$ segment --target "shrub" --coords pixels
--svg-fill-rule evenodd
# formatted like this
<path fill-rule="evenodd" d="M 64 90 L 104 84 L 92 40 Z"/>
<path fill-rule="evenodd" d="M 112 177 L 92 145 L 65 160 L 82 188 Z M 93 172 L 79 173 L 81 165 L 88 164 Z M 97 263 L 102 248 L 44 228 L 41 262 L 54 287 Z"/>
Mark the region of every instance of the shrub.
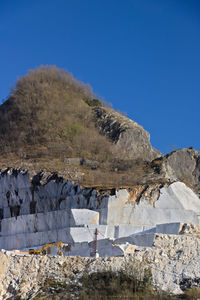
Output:
<path fill-rule="evenodd" d="M 101 101 L 97 99 L 93 99 L 88 97 L 86 97 L 82 99 L 88 104 L 88 105 L 93 107 L 98 106 L 103 106 L 102 102 Z"/>
<path fill-rule="evenodd" d="M 185 291 L 182 299 L 195 300 L 200 299 L 200 287 L 193 287 Z"/>
<path fill-rule="evenodd" d="M 152 288 L 152 278 L 150 270 L 148 268 L 142 269 L 136 269 L 136 264 L 130 268 L 117 272 L 110 270 L 105 270 L 100 272 L 88 274 L 84 275 L 80 281 L 82 285 L 81 290 L 79 294 L 79 299 L 82 300 L 119 299 L 126 299 L 149 300 L 171 300 L 176 298 L 171 296 L 166 293 L 162 292 L 155 292 Z"/>

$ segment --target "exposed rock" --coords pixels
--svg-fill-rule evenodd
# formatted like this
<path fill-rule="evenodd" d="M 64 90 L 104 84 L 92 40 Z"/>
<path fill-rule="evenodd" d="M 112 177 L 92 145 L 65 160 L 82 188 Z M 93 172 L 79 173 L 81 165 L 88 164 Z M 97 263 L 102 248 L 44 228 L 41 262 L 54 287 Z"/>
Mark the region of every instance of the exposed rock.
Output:
<path fill-rule="evenodd" d="M 150 136 L 148 132 L 143 129 L 140 125 L 113 110 L 101 107 L 95 107 L 94 111 L 96 115 L 96 124 L 102 134 L 108 137 L 116 144 L 116 148 L 120 151 L 125 154 L 127 158 L 140 159 L 146 161 L 150 161 L 157 157 L 163 156 L 158 150 L 153 148 L 150 144 Z M 119 155 L 121 156 L 121 152 Z"/>
<path fill-rule="evenodd" d="M 185 223 L 186 224 L 181 224 L 181 226 L 179 230 L 179 233 L 182 234 L 198 234 L 196 233 L 200 234 L 200 225 L 189 224 Z"/>
<path fill-rule="evenodd" d="M 146 175 L 144 171 L 144 176 L 148 182 L 150 176 L 154 182 L 160 178 L 166 179 L 170 182 L 177 181 L 181 181 L 185 183 L 195 191 L 195 192 L 200 193 L 200 152 L 191 148 L 184 148 L 172 152 L 163 157 L 157 158 L 150 163 L 151 168 L 147 168 Z M 151 169 L 154 170 L 154 174 L 150 172 Z"/>
<path fill-rule="evenodd" d="M 196 150 L 184 148 L 179 150 L 171 152 L 170 154 L 166 155 L 165 159 L 166 159 L 167 168 L 173 170 L 174 175 L 178 181 L 179 180 L 185 182 L 199 191 L 200 177 L 200 152 Z"/>
<path fill-rule="evenodd" d="M 0 247 L 8 250 L 40 247 L 44 244 L 55 241 L 61 240 L 65 243 L 79 243 L 79 245 L 72 249 L 71 255 L 90 255 L 90 249 L 81 243 L 89 243 L 93 240 L 94 232 L 94 225 L 103 235 L 105 239 L 113 239 L 120 238 L 148 231 L 154 233 L 154 229 L 157 224 L 176 222 L 199 224 L 200 201 L 196 194 L 182 182 L 175 182 L 171 184 L 153 184 L 136 186 L 131 189 L 114 189 L 103 191 L 93 188 L 84 188 L 70 181 L 63 178 L 56 173 L 49 175 L 43 172 L 38 173 L 30 181 L 29 174 L 25 171 L 9 169 L 0 173 Z M 146 236 L 140 236 L 142 245 L 145 245 Z M 102 255 L 114 255 L 112 251 L 108 253 L 102 251 Z M 101 234 L 97 239 L 102 239 Z"/>
<path fill-rule="evenodd" d="M 31 299 L 39 293 L 46 278 L 50 278 L 58 282 L 63 282 L 68 283 L 73 282 L 77 285 L 82 275 L 88 273 L 101 271 L 106 269 L 119 270 L 127 266 L 131 269 L 131 266 L 139 268 L 143 266 L 150 267 L 153 277 L 154 286 L 159 289 L 176 294 L 180 294 L 186 288 L 198 285 L 200 274 L 200 235 L 179 235 L 181 236 L 156 234 L 154 238 L 154 247 L 150 248 L 146 247 L 124 246 L 124 248 L 131 256 L 120 257 L 98 258 L 65 257 L 37 256 L 32 256 L 3 251 L 0 252 L 0 296 L 2 300 L 18 295 L 23 299 Z"/>
<path fill-rule="evenodd" d="M 112 189 L 104 192 L 94 188 L 84 188 L 63 178 L 55 173 L 50 175 L 45 172 L 38 173 L 30 180 L 28 172 L 24 170 L 6 169 L 0 173 L 0 191 L 1 195 L 0 204 L 0 248 L 26 250 L 33 247 L 37 249 L 46 243 L 61 240 L 65 243 L 70 243 L 70 247 L 67 251 L 67 255 L 77 255 L 90 256 L 94 243 L 94 229 L 98 228 L 99 232 L 98 241 L 98 249 L 101 256 L 123 255 L 130 254 L 138 261 L 147 261 L 151 268 L 155 285 L 164 290 L 180 293 L 183 288 L 199 283 L 200 273 L 198 266 L 200 262 L 199 255 L 199 223 L 200 201 L 197 195 L 182 182 L 177 182 L 165 184 L 156 183 L 136 186 L 131 189 Z M 69 282 L 72 275 L 77 281 L 84 271 L 91 272 L 101 270 L 106 267 L 111 267 L 115 270 L 121 268 L 125 262 L 127 258 L 103 258 L 99 259 L 74 257 L 33 257 L 1 252 L 0 256 L 0 296 L 2 300 L 19 294 L 24 299 L 30 299 L 38 294 L 45 279 L 49 277 L 62 282 Z M 160 164 L 163 169 L 167 170 L 167 164 L 162 159 L 152 162 L 156 171 L 159 172 Z M 178 223 L 155 226 L 155 224 L 173 222 L 192 223 L 182 225 Z M 172 236 L 161 234 L 164 232 L 179 234 Z M 155 246 L 150 248 L 141 248 L 141 246 L 151 246 Z"/>

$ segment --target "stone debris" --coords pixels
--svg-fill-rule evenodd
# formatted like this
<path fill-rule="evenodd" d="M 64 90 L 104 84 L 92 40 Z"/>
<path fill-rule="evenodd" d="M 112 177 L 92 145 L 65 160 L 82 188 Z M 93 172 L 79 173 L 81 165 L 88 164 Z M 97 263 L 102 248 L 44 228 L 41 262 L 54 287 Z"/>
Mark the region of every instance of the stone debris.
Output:
<path fill-rule="evenodd" d="M 187 234 L 176 236 L 177 235 L 154 234 L 154 247 L 139 247 L 127 244 L 121 247 L 126 255 L 122 257 L 115 257 L 85 258 L 78 256 L 61 257 L 57 256 L 41 256 L 21 255 L 8 251 L 2 250 L 0 253 L 0 299 L 8 299 L 18 294 L 23 299 L 31 299 L 38 294 L 46 278 L 50 278 L 59 282 L 70 283 L 72 279 L 74 283 L 79 281 L 78 280 L 83 274 L 93 272 L 101 271 L 107 269 L 118 270 L 125 267 L 141 263 L 146 267 L 150 268 L 152 272 L 154 287 L 175 294 L 180 294 L 184 288 L 193 286 L 200 279 L 200 235 L 195 235 Z"/>

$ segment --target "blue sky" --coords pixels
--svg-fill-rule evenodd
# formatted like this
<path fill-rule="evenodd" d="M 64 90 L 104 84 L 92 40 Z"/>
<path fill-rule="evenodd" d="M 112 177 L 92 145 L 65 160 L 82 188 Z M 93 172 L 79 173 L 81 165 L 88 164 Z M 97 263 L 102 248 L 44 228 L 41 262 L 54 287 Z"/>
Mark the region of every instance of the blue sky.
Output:
<path fill-rule="evenodd" d="M 18 77 L 26 74 L 28 70 L 33 69 L 43 64 L 56 65 L 73 73 L 75 77 L 86 83 L 90 83 L 95 93 L 104 98 L 106 102 L 111 102 L 114 108 L 127 113 L 127 116 L 136 121 L 150 132 L 152 145 L 164 153 L 180 148 L 192 146 L 200 151 L 200 135 L 199 126 L 200 102 L 200 0 L 72 0 L 0 0 L 0 97 L 1 101 L 7 98 L 9 94 L 9 88 L 14 85 Z"/>

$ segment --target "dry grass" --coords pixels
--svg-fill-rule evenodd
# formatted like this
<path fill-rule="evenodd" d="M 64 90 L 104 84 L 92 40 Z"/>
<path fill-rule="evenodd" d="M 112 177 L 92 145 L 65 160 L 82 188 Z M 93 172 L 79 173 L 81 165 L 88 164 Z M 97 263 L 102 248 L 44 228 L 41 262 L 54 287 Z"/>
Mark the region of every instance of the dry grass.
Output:
<path fill-rule="evenodd" d="M 71 179 L 85 186 L 95 186 L 100 188 L 127 187 L 133 186 L 144 182 L 144 178 L 148 182 L 150 178 L 154 178 L 154 171 L 151 166 L 140 161 L 122 159 L 115 159 L 120 156 L 119 149 L 117 155 L 115 145 L 107 138 L 99 133 L 95 125 L 95 115 L 93 109 L 95 105 L 102 106 L 101 100 L 95 99 L 90 87 L 73 78 L 71 74 L 65 71 L 52 66 L 43 66 L 33 71 L 30 71 L 27 75 L 19 79 L 9 98 L 0 108 L 0 168 L 9 167 L 19 168 L 20 167 L 28 169 L 31 173 L 43 170 L 50 172 L 58 172 L 67 179 Z M 76 158 L 76 157 L 100 162 L 96 170 L 82 166 L 68 165 L 64 163 L 65 158 Z M 124 117 L 110 109 L 105 109 L 115 115 L 120 121 L 128 120 Z"/>
<path fill-rule="evenodd" d="M 123 166 L 122 170 L 115 170 L 116 163 L 111 161 L 111 162 L 102 163 L 96 168 L 91 168 L 84 165 L 76 165 L 65 163 L 61 155 L 54 155 L 50 156 L 48 153 L 44 156 L 44 149 L 33 150 L 32 148 L 30 156 L 21 158 L 13 153 L 6 153 L 6 155 L 0 157 L 0 169 L 11 167 L 16 168 L 23 168 L 28 170 L 31 177 L 38 172 L 43 171 L 47 173 L 52 173 L 57 172 L 66 179 L 71 180 L 85 187 L 95 187 L 100 190 L 124 188 L 133 188 L 138 185 L 154 183 L 165 184 L 169 182 L 154 171 L 150 164 L 142 163 L 140 165 L 136 166 L 134 162 L 132 168 L 128 164 L 127 169 Z M 42 155 L 39 154 L 40 150 L 42 150 Z"/>
<path fill-rule="evenodd" d="M 3 153 L 8 152 L 15 153 L 17 148 L 19 156 L 25 156 L 33 157 L 38 149 L 41 149 L 37 156 L 72 157 L 81 156 L 106 161 L 111 155 L 111 144 L 105 137 L 100 135 L 94 124 L 92 107 L 102 103 L 97 99 L 93 99 L 94 96 L 90 87 L 74 79 L 72 75 L 55 67 L 47 67 L 42 67 L 30 72 L 25 76 L 19 79 L 9 98 L 4 104 L 0 106 L 0 151 Z"/>
<path fill-rule="evenodd" d="M 183 297 L 183 299 L 193 300 L 197 300 L 200 299 L 200 287 L 194 287 L 192 288 L 191 288 L 185 291 Z"/>

